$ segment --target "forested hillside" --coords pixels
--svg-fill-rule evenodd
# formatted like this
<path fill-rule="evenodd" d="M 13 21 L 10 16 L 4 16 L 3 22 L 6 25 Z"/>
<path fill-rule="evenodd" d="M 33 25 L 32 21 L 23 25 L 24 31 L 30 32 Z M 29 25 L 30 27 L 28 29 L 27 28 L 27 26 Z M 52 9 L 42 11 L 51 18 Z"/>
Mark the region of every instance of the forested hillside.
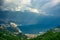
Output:
<path fill-rule="evenodd" d="M 44 34 L 42 35 L 40 35 L 37 37 L 29 40 L 60 40 L 60 26 L 59 26 L 56 28 L 52 29 L 48 31 Z"/>
<path fill-rule="evenodd" d="M 0 27 L 0 40 L 60 40 L 60 27 L 56 28 L 53 29 L 48 31 L 44 34 L 43 35 L 39 35 L 35 38 L 27 39 L 27 37 L 22 33 L 17 34 L 11 33 L 11 32 L 7 30 L 2 27 Z"/>
<path fill-rule="evenodd" d="M 27 38 L 23 33 L 15 34 L 14 33 L 9 31 L 6 29 L 4 28 L 6 27 L 0 26 L 0 40 L 28 40 L 25 38 Z"/>

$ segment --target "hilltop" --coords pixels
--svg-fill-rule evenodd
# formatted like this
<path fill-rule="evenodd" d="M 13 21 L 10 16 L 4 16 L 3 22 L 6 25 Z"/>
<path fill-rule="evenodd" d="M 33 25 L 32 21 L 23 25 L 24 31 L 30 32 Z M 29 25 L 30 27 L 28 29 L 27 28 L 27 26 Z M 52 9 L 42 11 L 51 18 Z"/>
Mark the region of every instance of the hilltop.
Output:
<path fill-rule="evenodd" d="M 60 26 L 50 30 L 42 34 L 40 31 L 41 34 L 36 36 L 33 34 L 28 34 L 28 35 L 21 33 L 15 34 L 15 33 L 8 30 L 7 30 L 5 26 L 1 25 L 0 26 L 0 40 L 60 40 Z M 30 37 L 30 38 L 29 39 L 29 37 Z M 33 37 L 33 38 L 32 39 L 32 37 Z"/>

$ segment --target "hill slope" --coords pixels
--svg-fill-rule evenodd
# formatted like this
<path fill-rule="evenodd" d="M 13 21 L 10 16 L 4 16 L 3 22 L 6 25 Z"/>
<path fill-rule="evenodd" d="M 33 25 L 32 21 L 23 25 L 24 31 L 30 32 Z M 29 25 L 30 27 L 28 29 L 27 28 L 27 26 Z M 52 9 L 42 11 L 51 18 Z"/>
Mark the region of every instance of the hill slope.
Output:
<path fill-rule="evenodd" d="M 53 29 L 49 31 L 48 31 L 44 34 L 42 35 L 40 35 L 37 37 L 29 40 L 60 40 L 60 31 L 55 29 L 60 29 L 60 28 L 56 28 L 54 29 Z"/>
<path fill-rule="evenodd" d="M 22 33 L 16 34 L 13 33 L 5 29 L 5 27 L 1 26 L 0 27 L 0 40 L 26 40 L 27 37 L 23 34 Z"/>
<path fill-rule="evenodd" d="M 2 26 L 2 28 L 0 25 L 0 40 L 60 40 L 60 27 L 58 27 L 48 31 L 42 35 L 39 35 L 35 38 L 27 39 L 27 38 L 23 33 L 15 34 L 7 30 Z"/>

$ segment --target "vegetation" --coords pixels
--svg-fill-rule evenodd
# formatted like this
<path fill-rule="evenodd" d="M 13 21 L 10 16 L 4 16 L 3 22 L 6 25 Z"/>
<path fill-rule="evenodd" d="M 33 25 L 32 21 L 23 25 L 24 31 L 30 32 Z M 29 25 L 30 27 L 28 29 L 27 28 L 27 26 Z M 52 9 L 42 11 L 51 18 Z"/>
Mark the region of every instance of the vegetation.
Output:
<path fill-rule="evenodd" d="M 0 30 L 0 40 L 28 40 L 26 39 L 27 37 L 23 34 L 22 33 L 16 34 L 12 33 L 6 30 Z"/>
<path fill-rule="evenodd" d="M 0 29 L 0 40 L 60 40 L 60 32 L 57 32 L 53 30 L 47 31 L 45 34 L 37 36 L 36 38 L 27 39 L 27 38 L 24 34 L 20 33 L 21 34 L 16 34 L 12 33 L 7 30 L 3 29 Z"/>
<path fill-rule="evenodd" d="M 49 31 L 43 35 L 41 35 L 36 38 L 30 39 L 31 40 L 60 40 L 60 32 L 55 32 Z"/>

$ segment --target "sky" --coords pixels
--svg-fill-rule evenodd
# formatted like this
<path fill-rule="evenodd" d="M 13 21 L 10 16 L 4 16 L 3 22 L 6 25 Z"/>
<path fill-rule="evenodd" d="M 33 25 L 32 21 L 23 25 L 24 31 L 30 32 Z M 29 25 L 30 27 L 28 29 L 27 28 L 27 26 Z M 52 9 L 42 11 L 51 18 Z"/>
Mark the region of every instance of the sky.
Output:
<path fill-rule="evenodd" d="M 60 8 L 60 4 L 59 6 L 60 2 L 60 0 L 1 0 L 0 3 L 0 8 L 1 6 L 0 10 L 1 9 L 4 11 L 17 11 L 26 12 L 24 11 L 32 12 L 32 15 L 34 13 L 38 15 L 39 16 L 43 15 L 41 16 L 46 16 L 50 17 L 48 16 L 53 17 L 60 17 L 60 10 L 59 12 Z M 13 15 L 13 14 L 12 13 L 12 15 Z M 17 13 L 17 15 L 18 15 L 18 14 Z"/>
<path fill-rule="evenodd" d="M 50 16 L 54 16 L 54 15 L 57 16 L 58 16 L 52 13 L 48 13 L 50 12 L 56 10 L 57 7 L 57 11 L 60 8 L 60 6 L 56 7 L 58 5 L 60 4 L 60 0 L 2 0 L 2 3 L 0 3 L 2 5 L 0 6 L 2 10 L 9 10 L 9 11 L 21 11 L 24 12 L 25 10 L 30 11 L 30 12 L 37 13 L 39 16 L 40 14 L 48 16 L 50 15 Z M 55 9 L 53 10 L 53 8 Z M 56 7 L 56 8 L 53 7 Z"/>
<path fill-rule="evenodd" d="M 46 14 L 45 11 L 45 10 L 49 10 L 54 7 L 58 4 L 60 3 L 60 0 L 3 0 L 3 5 L 1 6 L 3 10 L 18 11 L 22 11 L 27 10 L 31 12 L 39 13 L 44 12 L 42 14 L 49 15 L 47 14 L 49 13 Z M 1 4 L 2 4 L 2 3 L 1 2 Z"/>
<path fill-rule="evenodd" d="M 4 21 L 8 21 L 6 20 L 10 21 L 9 20 L 15 21 L 19 23 L 18 25 L 21 25 L 19 26 L 23 25 L 27 25 L 38 24 L 51 25 L 51 26 L 54 25 L 60 25 L 60 0 L 0 0 L 0 10 L 4 11 L 11 11 L 7 13 L 8 12 L 1 13 L 1 11 L 0 12 L 0 21 L 3 20 Z"/>

